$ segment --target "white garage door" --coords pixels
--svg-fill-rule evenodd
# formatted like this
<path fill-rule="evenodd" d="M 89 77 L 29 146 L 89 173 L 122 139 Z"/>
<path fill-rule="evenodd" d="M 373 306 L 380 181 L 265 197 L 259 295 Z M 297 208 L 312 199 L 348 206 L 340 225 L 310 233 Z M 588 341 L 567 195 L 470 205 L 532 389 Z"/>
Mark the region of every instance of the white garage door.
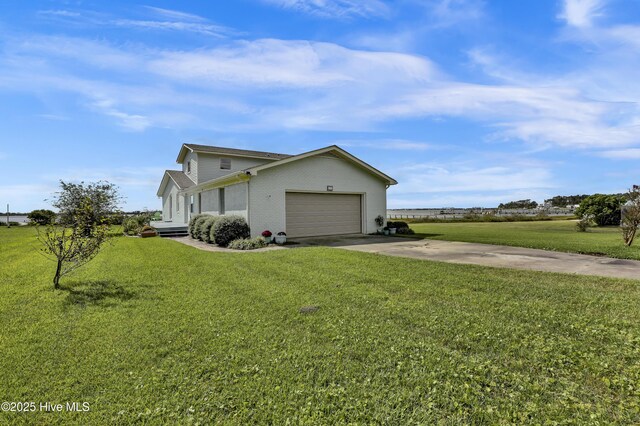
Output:
<path fill-rule="evenodd" d="M 288 237 L 298 237 L 332 235 L 362 233 L 361 214 L 361 196 L 350 194 L 338 194 L 324 193 L 320 194 L 310 193 L 301 193 L 287 192 L 286 197 L 286 231 Z"/>

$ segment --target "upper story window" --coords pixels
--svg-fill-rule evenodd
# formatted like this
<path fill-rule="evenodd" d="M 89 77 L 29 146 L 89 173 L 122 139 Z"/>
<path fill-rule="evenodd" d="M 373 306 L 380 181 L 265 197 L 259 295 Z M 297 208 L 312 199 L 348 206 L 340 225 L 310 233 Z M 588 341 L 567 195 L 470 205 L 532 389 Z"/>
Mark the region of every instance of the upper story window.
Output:
<path fill-rule="evenodd" d="M 229 170 L 231 169 L 231 159 L 227 158 L 221 158 L 220 161 L 220 169 Z"/>
<path fill-rule="evenodd" d="M 187 172 L 187 173 L 191 173 L 191 161 L 190 159 L 187 163 L 187 168 L 186 166 Z"/>

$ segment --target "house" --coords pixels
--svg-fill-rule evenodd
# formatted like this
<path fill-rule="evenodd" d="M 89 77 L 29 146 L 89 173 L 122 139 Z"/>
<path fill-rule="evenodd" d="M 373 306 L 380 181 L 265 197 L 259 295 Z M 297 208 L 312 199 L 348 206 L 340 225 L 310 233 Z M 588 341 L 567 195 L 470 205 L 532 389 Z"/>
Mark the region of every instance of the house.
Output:
<path fill-rule="evenodd" d="M 377 232 L 375 218 L 380 215 L 386 217 L 386 190 L 391 185 L 398 184 L 395 180 L 339 147 L 334 145 L 296 155 L 290 155 L 183 143 L 176 161 L 182 166 L 181 170 L 166 170 L 156 195 L 162 198 L 163 221 L 184 226 L 193 214 L 206 213 L 214 215 L 240 215 L 246 218 L 254 237 L 267 229 L 275 233 L 283 231 L 290 237 L 297 237 Z"/>

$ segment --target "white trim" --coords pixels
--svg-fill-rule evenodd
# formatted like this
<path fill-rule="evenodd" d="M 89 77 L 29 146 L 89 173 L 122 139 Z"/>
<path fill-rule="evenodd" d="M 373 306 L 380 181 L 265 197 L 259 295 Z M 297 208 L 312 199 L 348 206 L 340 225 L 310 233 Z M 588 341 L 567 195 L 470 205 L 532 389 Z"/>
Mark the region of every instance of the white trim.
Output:
<path fill-rule="evenodd" d="M 336 145 L 331 146 L 304 153 L 274 162 L 250 168 L 245 171 L 253 175 L 257 175 L 261 171 L 272 167 L 276 167 L 285 164 L 325 153 L 333 151 L 345 159 L 353 162 L 367 170 L 385 181 L 390 185 L 398 184 L 396 180 L 378 170 L 361 160 Z"/>
<path fill-rule="evenodd" d="M 237 172 L 222 176 L 185 189 L 180 191 L 187 194 L 201 192 L 206 190 L 218 188 L 248 181 L 251 178 L 243 171 Z"/>

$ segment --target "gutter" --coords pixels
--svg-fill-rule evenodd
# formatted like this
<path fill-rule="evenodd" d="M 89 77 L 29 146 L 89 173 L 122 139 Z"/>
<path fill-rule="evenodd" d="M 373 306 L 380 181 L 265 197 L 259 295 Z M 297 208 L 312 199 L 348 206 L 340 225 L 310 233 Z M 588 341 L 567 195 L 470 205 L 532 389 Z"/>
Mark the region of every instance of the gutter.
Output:
<path fill-rule="evenodd" d="M 218 188 L 228 186 L 233 184 L 245 182 L 250 179 L 250 175 L 244 171 L 240 171 L 232 174 L 227 175 L 196 185 L 180 191 L 181 192 L 189 195 L 206 190 Z"/>

